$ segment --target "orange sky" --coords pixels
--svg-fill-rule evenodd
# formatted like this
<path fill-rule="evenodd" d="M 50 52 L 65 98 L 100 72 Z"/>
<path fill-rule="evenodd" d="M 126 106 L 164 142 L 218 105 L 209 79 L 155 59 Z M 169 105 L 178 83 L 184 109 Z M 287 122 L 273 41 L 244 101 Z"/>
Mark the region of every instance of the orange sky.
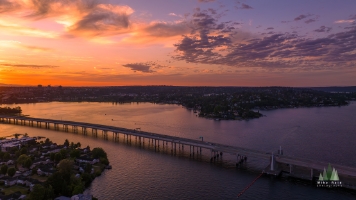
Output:
<path fill-rule="evenodd" d="M 356 14 L 348 3 L 340 6 L 346 9 L 331 16 L 327 9 L 333 9 L 333 5 L 325 5 L 324 10 L 317 10 L 318 5 L 297 8 L 292 5 L 280 5 L 284 8 L 272 8 L 260 3 L 252 1 L 235 2 L 229 1 L 173 1 L 169 2 L 157 0 L 150 3 L 146 1 L 84 0 L 60 1 L 40 1 L 36 4 L 29 0 L 0 0 L 0 84 L 19 85 L 45 85 L 82 86 L 127 85 L 187 85 L 236 86 L 313 86 L 356 85 L 356 71 L 355 66 L 356 48 L 350 42 L 356 34 L 355 22 Z M 267 8 L 273 14 L 263 15 Z"/>

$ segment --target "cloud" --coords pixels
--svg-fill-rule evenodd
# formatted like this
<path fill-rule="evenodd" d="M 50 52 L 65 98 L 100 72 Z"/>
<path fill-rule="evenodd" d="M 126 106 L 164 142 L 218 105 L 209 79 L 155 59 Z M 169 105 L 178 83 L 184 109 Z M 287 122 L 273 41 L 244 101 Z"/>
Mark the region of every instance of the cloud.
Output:
<path fill-rule="evenodd" d="M 203 3 L 214 2 L 216 0 L 198 0 L 198 2 Z"/>
<path fill-rule="evenodd" d="M 257 67 L 275 69 L 302 69 L 321 70 L 330 68 L 351 67 L 356 67 L 356 44 L 354 41 L 356 37 L 356 26 L 351 27 L 346 31 L 328 35 L 328 36 L 316 38 L 309 38 L 293 33 L 281 33 L 271 32 L 261 37 L 261 36 L 243 40 L 233 40 L 237 33 L 233 32 L 224 35 L 223 29 L 230 26 L 220 22 L 217 19 L 207 13 L 198 12 L 194 14 L 195 30 L 190 34 L 184 35 L 180 41 L 175 44 L 176 52 L 172 59 L 184 61 L 191 63 L 207 64 L 219 66 L 223 65 L 235 67 Z M 323 26 L 316 30 L 316 32 L 329 32 L 332 28 Z M 298 20 L 305 18 L 305 16 L 300 16 Z M 219 25 L 224 24 L 224 26 Z"/>
<path fill-rule="evenodd" d="M 329 32 L 333 29 L 331 27 L 321 26 L 321 27 L 313 31 L 318 32 Z"/>
<path fill-rule="evenodd" d="M 240 8 L 239 6 L 235 6 L 236 9 L 252 9 L 254 8 L 248 5 L 243 3 L 237 2 L 237 4 L 241 4 Z"/>
<path fill-rule="evenodd" d="M 125 5 L 116 5 L 101 3 L 102 0 L 38 0 L 18 1 L 19 3 L 13 3 L 8 0 L 0 0 L 0 13 L 10 14 L 14 13 L 14 16 L 21 16 L 20 18 L 35 20 L 39 20 L 47 18 L 53 18 L 56 22 L 65 26 L 66 36 L 82 36 L 89 37 L 103 35 L 114 35 L 128 32 L 130 24 L 129 16 L 134 12 L 133 9 Z"/>
<path fill-rule="evenodd" d="M 350 20 L 338 20 L 333 23 L 352 23 L 356 21 L 352 19 L 348 19 Z"/>
<path fill-rule="evenodd" d="M 122 66 L 127 67 L 136 72 L 137 71 L 143 72 L 146 73 L 151 73 L 155 71 L 150 70 L 151 66 L 143 63 L 133 63 L 131 64 L 126 64 Z"/>
<path fill-rule="evenodd" d="M 295 20 L 293 21 L 298 21 L 306 18 L 312 15 L 306 15 L 302 14 L 297 17 L 293 19 Z"/>
<path fill-rule="evenodd" d="M 298 21 L 303 19 L 307 17 L 306 15 L 300 15 L 297 17 L 293 19 L 296 21 Z"/>
<path fill-rule="evenodd" d="M 314 19 L 309 19 L 304 22 L 307 24 L 317 21 Z"/>
<path fill-rule="evenodd" d="M 16 2 L 7 0 L 0 0 L 0 13 L 4 13 L 9 11 L 13 11 L 19 9 L 20 5 Z"/>
<path fill-rule="evenodd" d="M 21 48 L 26 50 L 27 51 L 29 50 L 37 52 L 46 52 L 51 51 L 54 49 L 43 47 L 35 46 L 31 45 L 27 45 L 22 43 L 18 41 L 10 40 L 0 40 L 0 46 L 14 48 Z M 0 61 L 1 63 L 1 59 Z"/>
<path fill-rule="evenodd" d="M 254 9 L 252 7 L 246 4 L 242 3 L 241 9 Z"/>
<path fill-rule="evenodd" d="M 140 44 L 140 45 L 144 44 L 161 43 L 166 45 L 170 43 L 172 44 L 179 39 L 182 35 L 190 33 L 191 29 L 188 25 L 186 21 L 167 22 L 161 21 L 155 21 L 157 22 L 152 22 L 148 24 L 141 24 L 140 26 L 136 26 L 135 30 L 132 31 L 130 35 L 129 35 L 120 42 L 124 43 L 135 44 Z"/>
<path fill-rule="evenodd" d="M 38 29 L 26 27 L 12 23 L 7 22 L 3 21 L 0 20 L 0 30 L 2 30 L 8 32 L 12 34 L 27 36 L 35 37 L 50 38 L 54 38 L 58 37 L 58 34 L 53 32 L 40 30 Z"/>
<path fill-rule="evenodd" d="M 169 23 L 165 22 L 156 22 L 152 23 L 142 30 L 150 36 L 161 37 L 170 37 L 185 34 L 189 32 L 190 30 L 186 23 L 184 22 Z"/>
<path fill-rule="evenodd" d="M 48 48 L 35 46 L 29 45 L 19 44 L 19 46 L 27 50 L 29 50 L 39 52 L 46 52 L 51 51 L 54 49 Z"/>
<path fill-rule="evenodd" d="M 0 65 L 9 67 L 20 68 L 32 68 L 36 69 L 47 68 L 56 68 L 60 66 L 48 65 L 43 65 L 27 64 L 15 64 L 5 63 L 1 63 Z"/>
<path fill-rule="evenodd" d="M 128 29 L 130 23 L 129 20 L 129 14 L 133 11 L 128 7 L 117 6 L 111 5 L 105 5 L 101 4 L 93 8 L 89 13 L 84 16 L 73 25 L 68 28 L 69 32 L 79 33 L 79 34 L 83 33 L 90 36 L 105 35 L 113 35 L 125 32 L 127 32 L 127 27 Z"/>
<path fill-rule="evenodd" d="M 269 27 L 265 30 L 273 30 L 275 28 L 271 27 Z"/>
<path fill-rule="evenodd" d="M 146 24 L 142 25 L 135 30 L 131 35 L 123 40 L 124 43 L 135 43 L 140 44 L 147 43 L 160 42 L 174 46 L 172 45 L 183 35 L 192 34 L 196 34 L 204 29 L 208 29 L 213 26 L 216 31 L 220 31 L 221 34 L 228 34 L 234 32 L 236 32 L 237 28 L 240 23 L 234 22 L 227 22 L 216 24 L 216 18 L 222 15 L 222 14 L 211 8 L 203 11 L 197 11 L 201 9 L 196 9 L 196 12 L 184 18 L 184 20 L 180 20 L 172 22 L 158 21 L 151 22 L 150 24 Z M 243 34 L 242 30 L 240 34 Z"/>

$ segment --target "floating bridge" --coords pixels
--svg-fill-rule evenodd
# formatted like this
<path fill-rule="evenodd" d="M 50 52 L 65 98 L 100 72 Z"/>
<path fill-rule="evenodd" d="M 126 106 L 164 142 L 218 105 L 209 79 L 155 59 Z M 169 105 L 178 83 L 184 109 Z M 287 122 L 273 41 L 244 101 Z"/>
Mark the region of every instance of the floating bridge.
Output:
<path fill-rule="evenodd" d="M 0 115 L 0 123 L 20 125 L 48 129 L 52 129 L 66 132 L 81 133 L 84 135 L 91 135 L 95 137 L 101 137 L 108 140 L 110 136 L 115 141 L 119 141 L 121 136 L 124 142 L 130 143 L 133 136 L 140 146 L 146 143 L 152 144 L 158 150 L 162 147 L 170 148 L 173 154 L 176 154 L 177 149 L 187 152 L 189 147 L 189 152 L 191 156 L 202 154 L 202 149 L 208 149 L 211 153 L 210 161 L 213 162 L 224 154 L 236 155 L 236 166 L 242 164 L 250 157 L 267 160 L 269 159 L 270 163 L 263 172 L 263 173 L 275 176 L 279 176 L 283 173 L 288 176 L 308 180 L 312 180 L 319 176 L 319 173 L 323 171 L 329 163 L 306 159 L 284 156 L 281 148 L 276 155 L 267 152 L 215 143 L 205 141 L 154 133 L 143 131 L 139 129 L 130 129 L 113 126 L 89 123 L 61 120 L 48 119 L 19 116 Z M 346 181 L 344 186 L 352 189 L 356 189 L 356 168 L 333 164 L 332 165 L 337 171 L 341 181 L 344 177 Z"/>

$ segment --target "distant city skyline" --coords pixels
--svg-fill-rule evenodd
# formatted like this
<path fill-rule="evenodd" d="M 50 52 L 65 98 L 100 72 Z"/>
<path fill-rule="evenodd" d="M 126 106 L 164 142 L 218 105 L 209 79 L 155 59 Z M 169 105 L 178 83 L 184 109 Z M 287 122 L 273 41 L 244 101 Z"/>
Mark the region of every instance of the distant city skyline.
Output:
<path fill-rule="evenodd" d="M 0 2 L 0 85 L 22 85 L 103 86 L 142 85 L 211 86 L 290 86 L 294 87 L 343 86 L 356 85 L 356 1 L 349 0 L 341 1 L 285 1 L 281 0 L 261 1 L 211 0 L 184 0 L 176 1 L 154 0 L 65 0 L 61 1 L 4 0 Z"/>

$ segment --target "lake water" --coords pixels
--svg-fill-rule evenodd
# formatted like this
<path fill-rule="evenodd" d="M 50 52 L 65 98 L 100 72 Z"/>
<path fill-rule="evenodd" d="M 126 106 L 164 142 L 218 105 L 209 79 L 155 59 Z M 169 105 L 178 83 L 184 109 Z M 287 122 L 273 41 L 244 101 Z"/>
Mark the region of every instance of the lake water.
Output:
<path fill-rule="evenodd" d="M 53 103 L 20 104 L 24 113 L 34 117 L 69 120 L 111 125 L 128 128 L 141 128 L 141 130 L 182 137 L 197 139 L 201 136 L 207 141 L 271 152 L 275 152 L 281 145 L 286 155 L 318 160 L 327 162 L 356 167 L 356 158 L 354 154 L 356 150 L 356 104 L 352 102 L 349 106 L 339 107 L 283 109 L 262 112 L 267 117 L 246 121 L 216 121 L 198 117 L 191 111 L 176 105 L 160 105 L 148 103 L 131 104 L 93 103 L 71 103 L 51 102 Z M 96 178 L 86 193 L 92 194 L 100 199 L 236 199 L 238 194 L 256 178 L 267 162 L 254 159 L 249 159 L 243 169 L 232 167 L 234 163 L 234 156 L 224 155 L 222 164 L 211 164 L 203 159 L 192 159 L 187 156 L 173 156 L 167 151 L 156 152 L 148 147 L 143 149 L 136 146 L 76 134 L 14 125 L 0 124 L 0 136 L 5 136 L 17 133 L 27 133 L 31 136 L 45 136 L 58 143 L 63 143 L 65 139 L 75 142 L 81 142 L 82 146 L 101 147 L 105 149 L 113 169 L 105 171 L 100 177 Z M 263 176 L 238 199 L 356 199 L 355 194 L 341 190 L 316 188 L 313 184 L 282 179 L 273 179 Z"/>

